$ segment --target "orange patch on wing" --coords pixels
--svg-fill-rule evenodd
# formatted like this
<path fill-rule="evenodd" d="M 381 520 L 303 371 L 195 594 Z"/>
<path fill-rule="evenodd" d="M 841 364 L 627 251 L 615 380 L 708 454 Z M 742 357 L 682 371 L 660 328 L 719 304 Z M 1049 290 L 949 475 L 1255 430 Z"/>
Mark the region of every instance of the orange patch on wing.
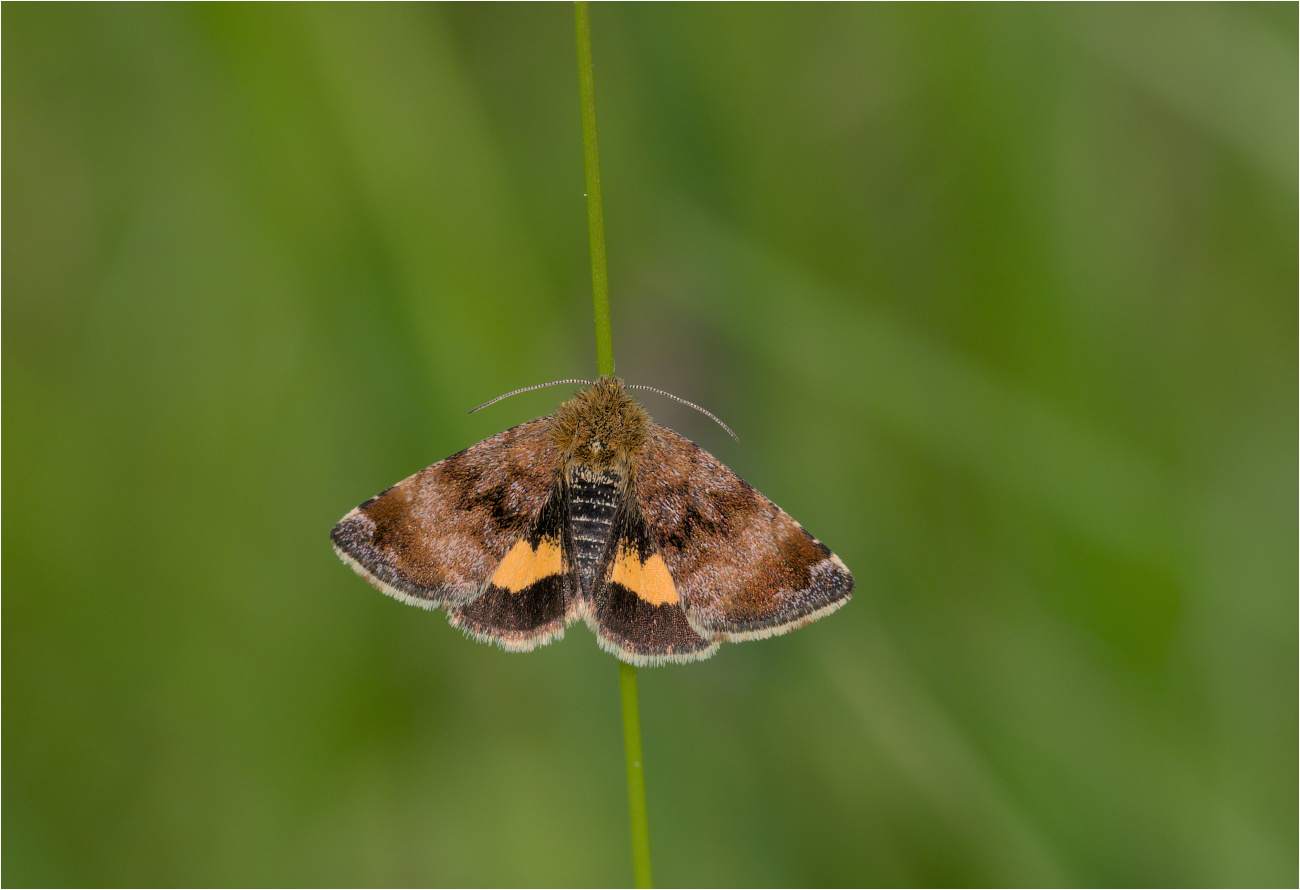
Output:
<path fill-rule="evenodd" d="M 674 583 L 665 563 L 659 554 L 654 554 L 643 562 L 636 552 L 621 548 L 617 552 L 611 578 L 611 583 L 619 583 L 644 601 L 656 606 L 677 603 L 679 599 Z"/>
<path fill-rule="evenodd" d="M 558 541 L 547 538 L 540 541 L 536 549 L 523 539 L 516 542 L 506 555 L 491 578 L 491 584 L 515 594 L 546 577 L 560 574 L 562 567 L 562 552 Z"/>

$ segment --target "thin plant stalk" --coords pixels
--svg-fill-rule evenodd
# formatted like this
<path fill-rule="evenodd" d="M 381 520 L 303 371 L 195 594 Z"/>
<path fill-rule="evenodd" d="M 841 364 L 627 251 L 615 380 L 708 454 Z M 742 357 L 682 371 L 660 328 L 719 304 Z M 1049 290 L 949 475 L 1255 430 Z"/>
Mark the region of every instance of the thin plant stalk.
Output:
<path fill-rule="evenodd" d="M 585 176 L 592 274 L 598 373 L 602 375 L 614 375 L 614 369 L 604 226 L 597 136 L 596 115 L 588 3 L 579 1 L 575 5 Z"/>
<path fill-rule="evenodd" d="M 607 266 L 599 164 L 594 86 L 588 2 L 575 3 L 575 13 L 585 174 L 591 256 L 598 373 L 605 376 L 614 374 Z M 619 680 L 622 708 L 634 883 L 639 889 L 652 887 L 650 852 L 639 712 L 637 673 L 635 666 L 619 661 Z"/>
<path fill-rule="evenodd" d="M 622 707 L 634 877 L 634 887 L 649 889 L 652 885 L 647 810 L 644 779 L 638 693 L 637 670 L 635 666 L 619 660 L 619 673 Z"/>

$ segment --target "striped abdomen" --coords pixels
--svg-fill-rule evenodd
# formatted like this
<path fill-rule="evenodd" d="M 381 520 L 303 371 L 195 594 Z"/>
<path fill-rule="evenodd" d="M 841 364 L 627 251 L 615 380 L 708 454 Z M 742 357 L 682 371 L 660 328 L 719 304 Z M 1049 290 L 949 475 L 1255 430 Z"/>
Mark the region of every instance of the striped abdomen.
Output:
<path fill-rule="evenodd" d="M 621 476 L 613 471 L 594 471 L 578 466 L 572 472 L 569 484 L 569 513 L 572 531 L 573 555 L 582 592 L 590 597 L 596 580 L 596 574 L 613 534 L 613 526 L 618 507 Z"/>

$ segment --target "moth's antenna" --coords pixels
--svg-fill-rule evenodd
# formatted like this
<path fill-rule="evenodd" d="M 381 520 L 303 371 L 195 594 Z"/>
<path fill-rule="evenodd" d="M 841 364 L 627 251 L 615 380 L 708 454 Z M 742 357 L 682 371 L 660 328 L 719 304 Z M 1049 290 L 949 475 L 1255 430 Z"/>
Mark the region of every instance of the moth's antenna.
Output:
<path fill-rule="evenodd" d="M 670 393 L 653 387 L 643 385 L 631 384 L 624 384 L 628 388 L 651 391 L 674 400 L 695 409 L 710 418 L 726 431 L 735 441 L 740 442 L 735 433 L 724 423 L 709 411 L 695 404 Z"/>
<path fill-rule="evenodd" d="M 470 410 L 468 413 L 472 414 L 497 402 L 514 395 L 555 385 L 578 383 L 588 385 L 592 385 L 592 381 L 577 379 L 565 379 L 547 383 L 535 385 L 523 388 L 501 395 Z"/>

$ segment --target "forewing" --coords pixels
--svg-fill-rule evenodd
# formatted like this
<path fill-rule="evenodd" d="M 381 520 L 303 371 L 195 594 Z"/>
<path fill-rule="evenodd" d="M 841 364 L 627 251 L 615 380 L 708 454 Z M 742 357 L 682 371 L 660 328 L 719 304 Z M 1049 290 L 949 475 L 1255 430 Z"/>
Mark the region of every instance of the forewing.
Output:
<path fill-rule="evenodd" d="M 637 469 L 637 500 L 654 544 L 668 567 L 691 627 L 705 639 L 740 641 L 784 633 L 831 612 L 850 598 L 854 579 L 842 561 L 787 514 L 707 452 L 670 430 L 653 424 L 650 441 Z"/>
<path fill-rule="evenodd" d="M 382 591 L 401 600 L 427 608 L 464 605 L 479 597 L 512 546 L 525 534 L 559 485 L 559 457 L 548 433 L 550 420 L 544 417 L 507 430 L 414 474 L 351 511 L 332 530 L 331 539 L 341 558 Z"/>

